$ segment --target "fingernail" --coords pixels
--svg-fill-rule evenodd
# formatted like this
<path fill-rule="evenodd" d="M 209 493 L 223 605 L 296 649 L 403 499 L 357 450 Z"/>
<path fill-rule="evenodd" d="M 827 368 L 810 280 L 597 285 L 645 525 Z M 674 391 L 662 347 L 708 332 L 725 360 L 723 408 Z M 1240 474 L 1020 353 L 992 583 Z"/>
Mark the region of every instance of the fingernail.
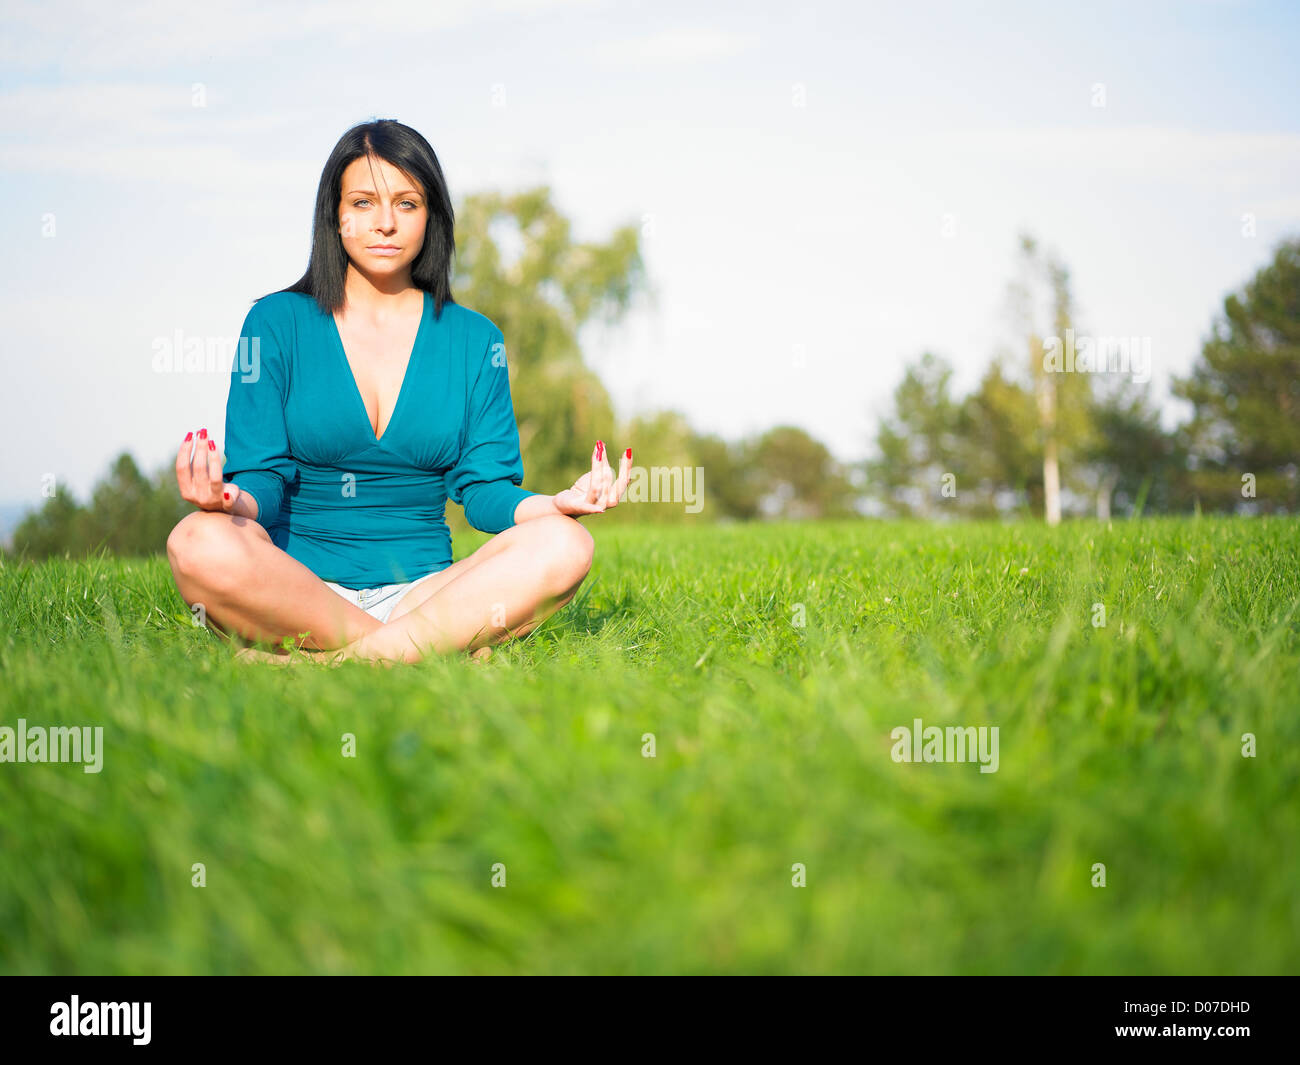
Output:
<path fill-rule="evenodd" d="M 230 499 L 230 494 L 227 490 L 226 492 L 223 492 L 223 497 L 226 501 Z"/>
<path fill-rule="evenodd" d="M 603 441 L 598 441 L 597 448 L 597 458 L 599 459 L 604 457 L 604 448 Z"/>
<path fill-rule="evenodd" d="M 208 439 L 209 449 L 211 450 L 215 450 L 215 445 L 214 440 Z"/>
<path fill-rule="evenodd" d="M 632 452 L 631 447 L 625 450 L 625 457 L 631 460 Z"/>
<path fill-rule="evenodd" d="M 189 431 L 183 441 L 185 442 L 190 442 L 193 437 L 193 431 Z"/>
<path fill-rule="evenodd" d="M 202 439 L 206 438 L 207 434 L 206 428 L 202 428 L 199 433 L 199 438 Z"/>

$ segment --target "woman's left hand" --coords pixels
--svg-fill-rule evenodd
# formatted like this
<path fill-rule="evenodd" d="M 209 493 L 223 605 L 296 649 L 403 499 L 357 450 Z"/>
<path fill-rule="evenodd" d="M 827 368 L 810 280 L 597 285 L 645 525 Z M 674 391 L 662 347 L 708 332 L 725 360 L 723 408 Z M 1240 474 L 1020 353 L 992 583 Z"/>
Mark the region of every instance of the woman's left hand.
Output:
<path fill-rule="evenodd" d="M 616 481 L 607 460 L 603 442 L 598 440 L 592 454 L 592 470 L 580 477 L 572 487 L 554 495 L 553 501 L 561 513 L 576 517 L 588 514 L 600 513 L 616 506 L 626 492 L 632 469 L 631 447 L 627 449 L 621 458 L 619 475 Z"/>

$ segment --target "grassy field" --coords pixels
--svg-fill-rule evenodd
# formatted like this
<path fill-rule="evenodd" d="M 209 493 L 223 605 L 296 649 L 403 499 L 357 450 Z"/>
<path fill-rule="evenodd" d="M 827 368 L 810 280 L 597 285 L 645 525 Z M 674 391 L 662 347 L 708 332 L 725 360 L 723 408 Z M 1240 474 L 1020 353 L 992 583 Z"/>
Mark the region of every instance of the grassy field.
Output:
<path fill-rule="evenodd" d="M 102 725 L 102 772 L 71 764 L 0 764 L 0 971 L 18 973 L 1297 973 L 1300 955 L 1300 523 L 1278 520 L 1157 520 L 1063 525 L 790 524 L 701 528 L 600 525 L 594 569 L 575 601 L 538 631 L 479 665 L 454 657 L 388 670 L 353 664 L 285 669 L 236 662 L 218 637 L 193 625 L 163 559 L 64 561 L 0 571 L 0 726 Z M 999 764 L 895 762 L 891 729 L 923 724 L 999 727 Z M 487 538 L 458 537 L 457 558 Z M 206 886 L 192 886 L 194 863 L 205 864 Z M 1256 757 L 1243 757 L 1243 733 L 1255 736 Z M 343 757 L 343 734 L 354 734 L 356 757 Z M 1106 886 L 1093 887 L 1095 862 L 1105 864 Z"/>

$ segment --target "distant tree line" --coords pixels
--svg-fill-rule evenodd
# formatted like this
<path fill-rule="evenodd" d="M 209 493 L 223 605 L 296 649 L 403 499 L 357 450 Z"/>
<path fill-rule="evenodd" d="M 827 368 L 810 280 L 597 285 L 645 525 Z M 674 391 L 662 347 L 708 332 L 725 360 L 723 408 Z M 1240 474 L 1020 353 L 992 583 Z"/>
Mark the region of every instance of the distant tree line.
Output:
<path fill-rule="evenodd" d="M 108 476 L 96 485 L 89 500 L 83 505 L 62 485 L 54 483 L 52 495 L 41 508 L 27 515 L 15 529 L 10 553 L 36 559 L 67 554 L 75 557 L 96 553 L 102 548 L 121 556 L 149 555 L 163 550 L 170 531 L 193 507 L 181 499 L 176 483 L 174 461 L 149 478 L 143 474 L 130 454 L 122 453 L 113 461 Z"/>
<path fill-rule="evenodd" d="M 954 395 L 951 364 L 927 351 L 908 366 L 893 396 L 893 409 L 877 428 L 876 454 L 864 464 L 870 497 L 881 512 L 925 517 L 986 516 L 1018 512 L 1059 520 L 1061 512 L 1109 517 L 1113 514 L 1207 510 L 1243 513 L 1297 513 L 1300 496 L 1300 240 L 1286 241 L 1240 292 L 1229 295 L 1189 375 L 1173 380 L 1172 393 L 1190 404 L 1190 418 L 1164 429 L 1138 365 L 1150 355 L 1132 338 L 1101 347 L 1075 327 L 1066 269 L 1022 237 L 1021 276 L 1010 286 L 1020 345 L 995 357 L 970 395 Z M 1097 359 L 1105 360 L 1106 372 L 1096 371 Z"/>

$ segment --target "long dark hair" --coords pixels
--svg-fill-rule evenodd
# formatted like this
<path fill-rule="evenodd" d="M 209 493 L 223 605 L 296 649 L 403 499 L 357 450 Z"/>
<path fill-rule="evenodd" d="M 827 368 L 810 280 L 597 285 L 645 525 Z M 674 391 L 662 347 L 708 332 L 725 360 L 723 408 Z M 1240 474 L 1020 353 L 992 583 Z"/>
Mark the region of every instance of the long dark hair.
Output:
<path fill-rule="evenodd" d="M 372 154 L 414 178 L 423 187 L 428 214 L 425 236 L 420 254 L 411 263 L 412 282 L 434 298 L 435 316 L 440 316 L 444 303 L 456 303 L 450 291 L 451 260 L 454 254 L 454 213 L 443 172 L 433 148 L 418 131 L 392 119 L 379 119 L 355 125 L 340 138 L 327 160 L 320 178 L 313 220 L 312 248 L 307 270 L 295 284 L 277 291 L 302 293 L 312 296 L 323 311 L 331 314 L 344 306 L 346 277 L 349 260 L 338 232 L 342 174 L 356 158 Z"/>

